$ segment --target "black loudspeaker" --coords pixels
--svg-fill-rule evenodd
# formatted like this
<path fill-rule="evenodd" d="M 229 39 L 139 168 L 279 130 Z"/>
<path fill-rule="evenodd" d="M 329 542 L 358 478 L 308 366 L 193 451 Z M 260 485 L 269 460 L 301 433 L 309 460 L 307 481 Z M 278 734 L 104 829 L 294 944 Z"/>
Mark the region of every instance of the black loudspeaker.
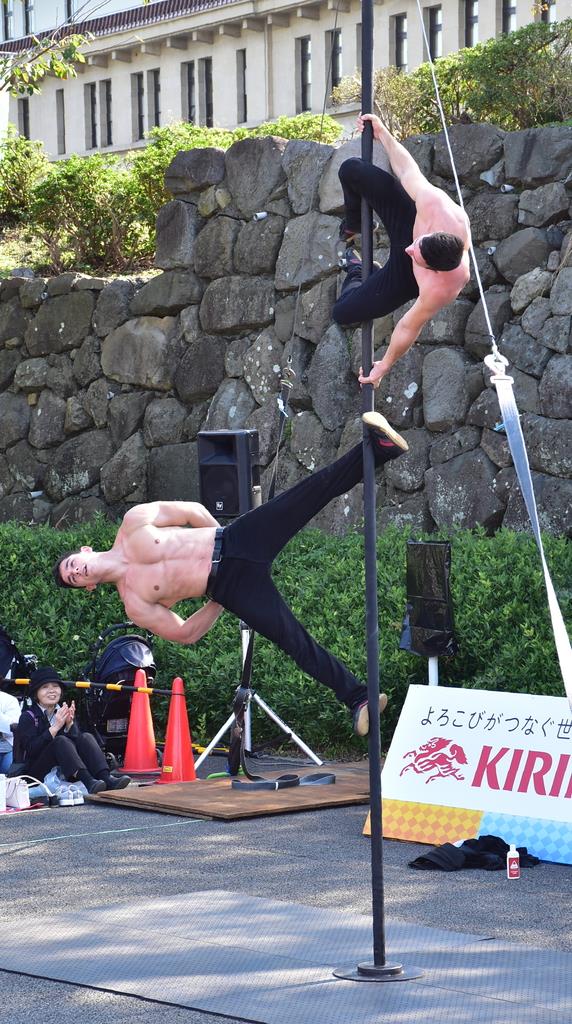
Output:
<path fill-rule="evenodd" d="M 254 489 L 259 489 L 259 467 L 258 463 L 259 447 L 258 430 L 204 431 L 198 433 L 199 478 L 201 501 L 215 518 L 232 518 L 242 515 L 256 504 Z"/>
<path fill-rule="evenodd" d="M 409 540 L 407 544 L 407 602 L 400 644 L 400 648 L 422 656 L 431 657 L 446 655 L 453 656 L 459 649 L 454 635 L 453 610 L 450 591 L 451 547 L 448 541 L 420 542 Z"/>

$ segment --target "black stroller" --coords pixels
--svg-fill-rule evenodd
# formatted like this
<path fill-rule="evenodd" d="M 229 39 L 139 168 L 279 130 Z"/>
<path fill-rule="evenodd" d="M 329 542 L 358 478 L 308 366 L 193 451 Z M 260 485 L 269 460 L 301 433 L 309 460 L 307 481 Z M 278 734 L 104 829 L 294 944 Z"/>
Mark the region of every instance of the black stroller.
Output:
<path fill-rule="evenodd" d="M 151 686 L 157 672 L 152 650 L 153 634 L 148 632 L 143 636 L 131 633 L 117 636 L 102 650 L 103 643 L 112 633 L 133 628 L 133 623 L 129 621 L 112 625 L 100 634 L 91 651 L 91 659 L 84 669 L 82 678 L 91 682 L 103 684 L 118 683 L 133 685 L 137 669 L 144 669 L 148 683 Z M 132 694 L 99 689 L 89 689 L 84 692 L 78 717 L 81 729 L 92 733 L 104 751 L 112 769 L 123 764 L 125 752 Z"/>

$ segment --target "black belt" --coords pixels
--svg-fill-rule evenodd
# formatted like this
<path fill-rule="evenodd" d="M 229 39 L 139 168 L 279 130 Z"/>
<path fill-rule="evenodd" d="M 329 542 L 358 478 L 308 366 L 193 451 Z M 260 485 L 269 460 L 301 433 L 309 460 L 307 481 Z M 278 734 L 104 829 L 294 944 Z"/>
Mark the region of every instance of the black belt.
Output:
<path fill-rule="evenodd" d="M 207 581 L 206 588 L 206 595 L 209 599 L 213 600 L 212 590 L 221 561 L 221 555 L 223 540 L 224 528 L 218 527 L 215 532 L 215 536 L 211 568 Z"/>

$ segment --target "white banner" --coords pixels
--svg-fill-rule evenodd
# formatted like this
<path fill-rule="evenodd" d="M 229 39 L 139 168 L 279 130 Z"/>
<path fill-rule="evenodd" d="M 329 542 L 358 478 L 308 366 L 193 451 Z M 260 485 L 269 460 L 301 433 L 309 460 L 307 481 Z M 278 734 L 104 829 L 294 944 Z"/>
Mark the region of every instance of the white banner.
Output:
<path fill-rule="evenodd" d="M 384 799 L 459 808 L 568 823 L 572 822 L 572 713 L 566 698 L 417 685 L 410 687 L 383 769 L 382 788 Z"/>

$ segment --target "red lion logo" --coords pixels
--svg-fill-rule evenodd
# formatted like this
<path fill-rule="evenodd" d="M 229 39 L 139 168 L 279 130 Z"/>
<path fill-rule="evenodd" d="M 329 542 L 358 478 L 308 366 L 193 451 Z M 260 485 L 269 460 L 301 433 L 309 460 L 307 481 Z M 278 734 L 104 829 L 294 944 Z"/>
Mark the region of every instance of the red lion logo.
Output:
<path fill-rule="evenodd" d="M 401 770 L 400 777 L 411 768 L 417 774 L 427 774 L 426 784 L 438 778 L 452 777 L 458 780 L 463 780 L 464 776 L 459 771 L 458 765 L 467 765 L 467 758 L 462 747 L 448 739 L 440 737 L 434 737 L 417 749 L 404 754 L 404 759 L 411 758 L 414 759 Z"/>

